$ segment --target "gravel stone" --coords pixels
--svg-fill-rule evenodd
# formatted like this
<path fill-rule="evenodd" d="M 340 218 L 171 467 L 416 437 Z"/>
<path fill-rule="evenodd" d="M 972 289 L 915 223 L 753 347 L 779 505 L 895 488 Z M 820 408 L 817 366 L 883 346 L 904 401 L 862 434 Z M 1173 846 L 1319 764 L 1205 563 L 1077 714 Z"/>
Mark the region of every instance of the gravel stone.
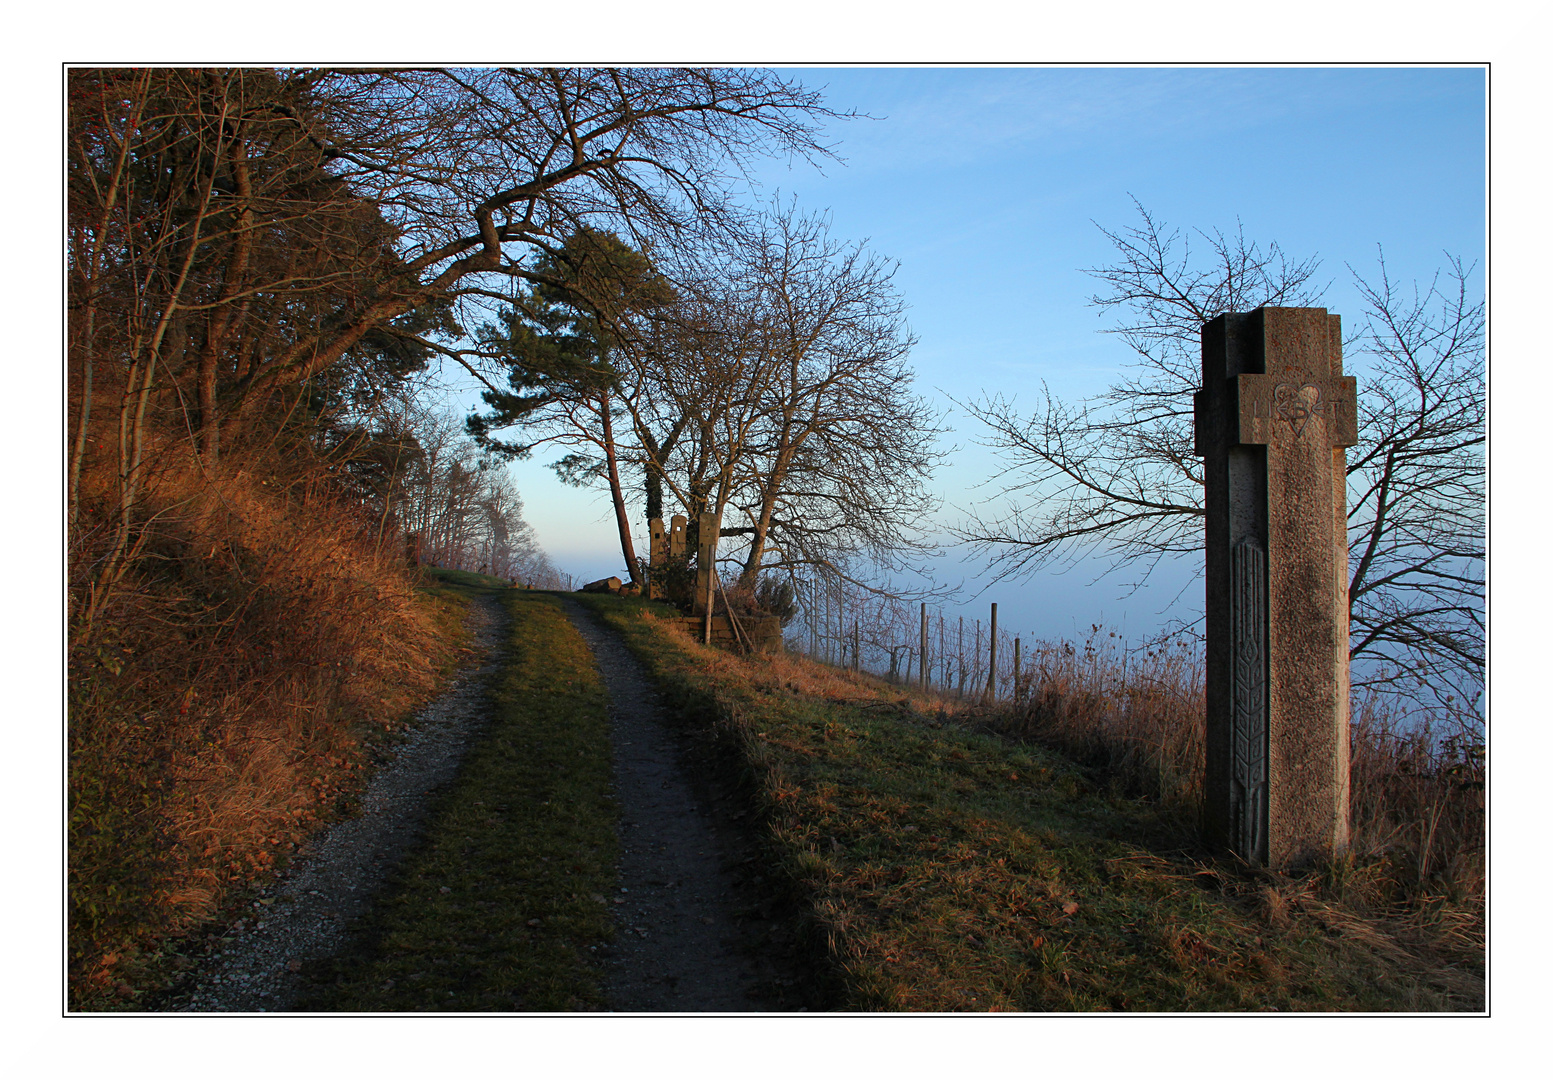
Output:
<path fill-rule="evenodd" d="M 308 840 L 284 876 L 263 892 L 275 902 L 267 909 L 265 922 L 250 928 L 240 919 L 228 930 L 223 950 L 203 961 L 163 1007 L 170 1012 L 285 1012 L 304 988 L 307 966 L 337 953 L 346 943 L 353 921 L 365 914 L 389 871 L 400 862 L 418 839 L 432 795 L 455 776 L 466 748 L 488 719 L 483 708 L 486 679 L 496 670 L 496 649 L 508 620 L 496 597 L 480 596 L 471 601 L 466 624 L 473 633 L 474 658 L 445 692 L 416 715 L 404 739 L 377 771 L 361 798 L 361 816 L 332 825 Z"/>

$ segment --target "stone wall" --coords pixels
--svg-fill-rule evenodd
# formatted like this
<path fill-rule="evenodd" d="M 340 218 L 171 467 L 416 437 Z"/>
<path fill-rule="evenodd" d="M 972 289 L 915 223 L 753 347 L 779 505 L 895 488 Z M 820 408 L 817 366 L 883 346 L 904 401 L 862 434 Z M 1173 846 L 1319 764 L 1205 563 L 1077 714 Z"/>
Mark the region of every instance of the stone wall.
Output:
<path fill-rule="evenodd" d="M 775 616 L 739 616 L 739 626 L 745 637 L 751 641 L 756 651 L 762 653 L 782 653 L 784 649 L 781 619 Z M 715 646 L 732 651 L 740 651 L 741 646 L 727 615 L 715 615 L 712 620 L 712 642 Z M 705 625 L 703 616 L 688 616 L 677 620 L 698 641 L 703 639 Z"/>

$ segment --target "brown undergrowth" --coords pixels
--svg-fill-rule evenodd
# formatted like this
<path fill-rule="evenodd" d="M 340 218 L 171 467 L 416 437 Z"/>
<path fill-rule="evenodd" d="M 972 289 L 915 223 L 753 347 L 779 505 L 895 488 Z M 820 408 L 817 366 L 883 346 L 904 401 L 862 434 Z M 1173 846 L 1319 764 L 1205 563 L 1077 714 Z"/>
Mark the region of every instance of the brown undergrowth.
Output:
<path fill-rule="evenodd" d="M 747 658 L 705 650 L 668 621 L 641 617 L 641 606 L 616 602 L 607 614 L 650 668 L 671 701 L 734 748 L 748 771 L 752 805 L 762 820 L 773 868 L 803 897 L 806 924 L 843 988 L 841 1007 L 917 1011 L 1472 1011 L 1484 1008 L 1481 954 L 1408 935 L 1389 908 L 1366 908 L 1334 867 L 1296 877 L 1256 871 L 1202 849 L 1197 842 L 1190 747 L 1172 746 L 1168 734 L 1194 707 L 1174 695 L 1197 682 L 1186 654 L 1129 660 L 1127 680 L 1085 681 L 1076 647 L 1064 683 L 1038 693 L 1045 717 L 939 698 L 792 656 Z M 1095 731 L 1097 717 L 1123 726 Z"/>
<path fill-rule="evenodd" d="M 1351 848 L 1342 858 L 1294 878 L 1275 875 L 1265 901 L 1275 906 L 1297 904 L 1401 946 L 1481 975 L 1485 942 L 1486 880 L 1485 752 L 1481 732 L 1466 716 L 1436 721 L 1402 712 L 1381 698 L 1360 696 L 1355 702 L 1350 742 Z M 1029 679 L 1018 702 L 1003 702 L 986 711 L 982 722 L 992 729 L 1059 748 L 1120 790 L 1160 801 L 1184 826 L 1193 823 L 1202 799 L 1204 674 L 1199 652 L 1186 645 L 1127 652 L 1115 634 L 1094 626 L 1087 642 L 1038 645 L 1030 654 Z"/>
<path fill-rule="evenodd" d="M 430 695 L 457 645 L 458 604 L 417 593 L 411 573 L 388 553 L 376 551 L 371 528 L 317 487 L 281 487 L 257 457 L 246 458 L 243 468 L 201 469 L 192 461 L 168 465 L 166 456 L 142 502 L 145 540 L 127 574 L 86 626 L 73 603 L 68 666 L 68 902 L 69 1005 L 73 1010 L 130 1007 L 164 976 L 161 943 L 201 925 L 248 882 L 273 870 L 314 826 L 342 812 L 370 758 L 371 732 L 385 733 Z M 81 483 L 82 525 L 72 538 L 74 562 L 89 561 L 92 523 L 110 518 L 108 490 L 92 487 L 101 470 L 87 470 Z"/>

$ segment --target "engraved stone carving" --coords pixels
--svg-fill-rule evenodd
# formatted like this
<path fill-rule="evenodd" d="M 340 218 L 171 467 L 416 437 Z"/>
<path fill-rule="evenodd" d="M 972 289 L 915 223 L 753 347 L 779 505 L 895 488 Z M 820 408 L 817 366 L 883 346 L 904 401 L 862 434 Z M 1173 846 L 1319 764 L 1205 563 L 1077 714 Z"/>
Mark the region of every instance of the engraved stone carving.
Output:
<path fill-rule="evenodd" d="M 1236 849 L 1250 861 L 1266 862 L 1267 758 L 1266 554 L 1254 542 L 1243 539 L 1232 552 L 1231 618 L 1233 642 L 1231 809 Z"/>
<path fill-rule="evenodd" d="M 1306 425 L 1311 416 L 1320 414 L 1322 404 L 1321 389 L 1318 385 L 1308 383 L 1297 386 L 1289 383 L 1280 383 L 1274 387 L 1274 409 L 1278 417 L 1289 424 L 1296 437 L 1302 435 Z"/>
<path fill-rule="evenodd" d="M 1238 421 L 1231 434 L 1231 442 L 1248 445 L 1268 445 L 1291 434 L 1296 439 L 1303 437 L 1311 421 L 1319 419 L 1328 445 L 1335 447 L 1353 446 L 1357 441 L 1356 380 L 1351 376 L 1340 376 L 1295 382 L 1265 374 L 1243 373 L 1236 378 L 1234 391 L 1238 401 Z M 1193 404 L 1198 411 L 1204 406 L 1198 399 Z M 1203 452 L 1200 444 L 1196 453 Z"/>

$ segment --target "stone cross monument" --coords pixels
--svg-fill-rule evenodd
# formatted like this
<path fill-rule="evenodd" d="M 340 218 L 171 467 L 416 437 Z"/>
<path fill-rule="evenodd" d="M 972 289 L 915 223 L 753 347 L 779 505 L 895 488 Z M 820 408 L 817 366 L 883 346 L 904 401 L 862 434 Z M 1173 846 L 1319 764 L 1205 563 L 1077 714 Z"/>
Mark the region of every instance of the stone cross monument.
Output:
<path fill-rule="evenodd" d="M 1345 849 L 1348 836 L 1349 651 L 1345 449 L 1357 442 L 1355 379 L 1342 374 L 1340 318 L 1318 308 L 1262 308 L 1249 313 L 1220 315 L 1202 333 L 1203 389 L 1194 396 L 1196 454 L 1204 459 L 1206 532 L 1207 714 L 1205 821 L 1210 840 L 1259 865 L 1287 866 Z"/>

